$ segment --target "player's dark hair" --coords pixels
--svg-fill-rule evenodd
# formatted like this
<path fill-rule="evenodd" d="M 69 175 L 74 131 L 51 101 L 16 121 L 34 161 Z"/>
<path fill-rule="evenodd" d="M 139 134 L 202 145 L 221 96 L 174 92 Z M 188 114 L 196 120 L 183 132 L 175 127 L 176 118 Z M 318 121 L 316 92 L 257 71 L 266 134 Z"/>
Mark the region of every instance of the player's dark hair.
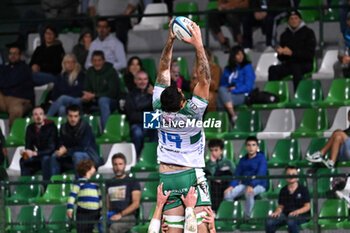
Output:
<path fill-rule="evenodd" d="M 224 146 L 224 144 L 222 140 L 220 139 L 213 139 L 209 141 L 208 146 L 209 148 L 216 147 L 220 147 L 221 150 L 223 150 Z"/>
<path fill-rule="evenodd" d="M 111 27 L 110 22 L 107 18 L 100 18 L 97 20 L 97 24 L 100 22 L 107 22 L 107 26 L 110 27 Z"/>
<path fill-rule="evenodd" d="M 80 109 L 79 105 L 73 104 L 74 105 L 69 105 L 66 109 L 66 113 L 67 115 L 69 111 L 75 112 L 79 112 L 79 115 L 81 115 L 81 107 Z"/>
<path fill-rule="evenodd" d="M 250 141 L 255 141 L 259 147 L 259 143 L 258 140 L 256 136 L 250 136 L 246 138 L 248 139 L 245 140 L 245 144 L 246 144 Z"/>
<path fill-rule="evenodd" d="M 105 56 L 103 51 L 99 50 L 94 50 L 96 51 L 93 51 L 91 58 L 91 59 L 95 56 L 99 56 L 104 60 L 105 60 Z"/>
<path fill-rule="evenodd" d="M 111 161 L 112 159 L 112 164 L 114 160 L 120 158 L 118 159 L 122 159 L 126 165 L 126 158 L 124 154 L 122 153 L 117 153 L 113 155 Z"/>
<path fill-rule="evenodd" d="M 163 111 L 168 112 L 178 112 L 181 108 L 181 102 L 183 99 L 181 92 L 179 92 L 176 85 L 172 85 L 168 87 L 162 92 L 160 99 L 161 101 L 161 107 Z"/>
<path fill-rule="evenodd" d="M 22 46 L 18 43 L 14 42 L 16 43 L 12 43 L 8 45 L 7 46 L 9 50 L 13 48 L 14 48 L 18 49 L 20 54 L 24 51 L 23 50 Z"/>
<path fill-rule="evenodd" d="M 288 165 L 285 169 L 285 173 L 288 169 L 298 170 L 298 168 L 297 167 L 292 165 Z"/>

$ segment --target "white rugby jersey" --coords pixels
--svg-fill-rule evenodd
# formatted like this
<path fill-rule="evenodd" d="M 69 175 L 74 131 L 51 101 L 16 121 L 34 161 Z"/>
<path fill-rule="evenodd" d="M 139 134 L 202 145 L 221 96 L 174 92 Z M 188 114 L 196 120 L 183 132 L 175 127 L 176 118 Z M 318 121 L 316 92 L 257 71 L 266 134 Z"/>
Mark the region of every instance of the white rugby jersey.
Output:
<path fill-rule="evenodd" d="M 160 129 L 158 129 L 158 141 L 157 156 L 158 162 L 163 162 L 165 163 L 197 168 L 200 167 L 205 167 L 204 155 L 205 145 L 205 136 L 203 128 L 197 121 L 202 121 L 203 115 L 208 104 L 208 101 L 198 96 L 194 95 L 192 99 L 188 99 L 181 110 L 175 113 L 171 113 L 162 111 L 160 97 L 166 87 L 158 84 L 156 84 L 153 91 L 153 109 L 160 111 Z"/>

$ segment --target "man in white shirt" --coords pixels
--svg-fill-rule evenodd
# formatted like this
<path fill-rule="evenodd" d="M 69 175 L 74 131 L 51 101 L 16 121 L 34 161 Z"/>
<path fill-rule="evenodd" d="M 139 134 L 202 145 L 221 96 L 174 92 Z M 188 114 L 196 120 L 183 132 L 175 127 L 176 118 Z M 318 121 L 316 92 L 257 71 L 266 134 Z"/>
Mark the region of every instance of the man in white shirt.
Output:
<path fill-rule="evenodd" d="M 104 52 L 105 57 L 106 61 L 112 63 L 115 70 L 119 71 L 126 67 L 126 56 L 123 44 L 114 36 L 110 34 L 111 27 L 106 19 L 99 19 L 97 25 L 97 29 L 98 37 L 91 43 L 88 56 L 85 63 L 85 68 L 87 69 L 92 66 L 91 62 L 91 58 L 92 54 L 95 50 L 100 50 Z"/>
<path fill-rule="evenodd" d="M 141 0 L 89 0 L 89 16 L 108 16 L 125 15 L 129 15 L 134 13 L 138 14 L 142 14 L 142 10 L 138 12 Z M 138 23 L 138 18 L 136 17 L 130 18 L 127 17 L 123 18 L 117 18 L 114 23 L 117 38 L 124 44 L 125 50 L 127 50 L 128 30 L 131 29 L 134 24 Z"/>

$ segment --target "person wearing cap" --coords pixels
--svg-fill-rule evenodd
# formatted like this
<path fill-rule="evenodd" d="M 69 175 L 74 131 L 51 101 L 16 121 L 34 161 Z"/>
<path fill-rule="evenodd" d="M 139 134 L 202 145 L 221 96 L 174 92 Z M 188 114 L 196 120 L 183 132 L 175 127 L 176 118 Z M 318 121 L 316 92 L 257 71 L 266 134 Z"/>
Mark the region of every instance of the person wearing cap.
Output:
<path fill-rule="evenodd" d="M 87 58 L 89 51 L 90 45 L 93 39 L 93 35 L 92 31 L 88 28 L 83 28 L 79 38 L 78 44 L 76 44 L 73 48 L 73 53 L 76 57 L 78 61 L 78 62 L 84 71 L 86 70 L 85 67 L 86 58 Z"/>
<path fill-rule="evenodd" d="M 350 11 L 347 15 L 346 20 L 346 26 L 343 37 L 339 39 L 338 54 L 338 58 L 341 64 L 342 72 L 345 78 L 346 77 L 350 77 L 350 53 L 349 55 L 350 49 Z"/>
<path fill-rule="evenodd" d="M 316 40 L 315 35 L 313 30 L 306 26 L 306 24 L 302 21 L 301 14 L 297 11 L 292 11 L 288 13 L 288 26 L 285 31 L 281 34 L 279 45 L 276 50 L 278 54 L 278 58 L 281 64 L 275 65 L 270 66 L 268 71 L 269 75 L 269 81 L 280 80 L 289 75 L 293 76 L 294 91 L 296 89 L 299 83 L 302 79 L 304 74 L 312 71 L 313 67 L 313 61 L 315 56 Z"/>

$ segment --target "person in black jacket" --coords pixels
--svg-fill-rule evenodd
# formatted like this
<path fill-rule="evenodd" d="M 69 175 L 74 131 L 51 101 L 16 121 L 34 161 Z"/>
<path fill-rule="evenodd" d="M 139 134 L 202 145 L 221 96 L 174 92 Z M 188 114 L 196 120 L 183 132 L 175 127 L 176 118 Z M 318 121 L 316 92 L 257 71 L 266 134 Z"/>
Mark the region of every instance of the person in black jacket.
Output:
<path fill-rule="evenodd" d="M 11 128 L 13 123 L 16 118 L 20 118 L 32 108 L 34 104 L 34 93 L 32 75 L 31 71 L 28 65 L 21 61 L 21 52 L 19 46 L 14 44 L 10 46 L 9 53 L 9 64 L 3 65 L 0 66 L 0 112 L 5 112 L 9 114 L 9 124 Z"/>
<path fill-rule="evenodd" d="M 277 48 L 278 58 L 282 64 L 270 66 L 269 71 L 269 81 L 276 80 L 280 80 L 286 76 L 293 75 L 293 80 L 295 91 L 304 74 L 312 71 L 313 67 L 313 60 L 315 56 L 316 40 L 315 35 L 312 29 L 308 28 L 302 20 L 299 11 L 292 11 L 288 13 L 288 27 L 285 31 L 281 36 L 280 40 L 280 44 Z"/>
<path fill-rule="evenodd" d="M 150 130 L 143 129 L 143 111 L 153 111 L 152 103 L 152 99 L 153 87 L 149 83 L 149 77 L 145 71 L 140 71 L 135 75 L 134 80 L 136 88 L 132 89 L 133 90 L 127 94 L 126 100 L 125 109 L 127 117 L 130 123 L 131 139 L 135 146 L 138 156 L 140 154 L 143 144 L 144 137 L 148 136 L 151 142 L 157 142 L 157 130 L 148 129 Z"/>
<path fill-rule="evenodd" d="M 51 155 L 54 151 L 56 147 L 58 131 L 56 126 L 52 120 L 47 120 L 44 111 L 41 107 L 35 107 L 32 112 L 32 118 L 34 122 L 27 127 L 26 131 L 25 146 L 25 150 L 21 152 L 22 157 L 20 160 L 21 174 L 22 176 L 29 175 L 34 175 L 38 170 L 42 169 L 43 173 L 43 180 L 50 180 L 50 170 L 48 164 L 49 164 Z"/>
<path fill-rule="evenodd" d="M 62 73 L 58 76 L 51 94 L 51 99 L 54 101 L 50 107 L 47 113 L 48 117 L 55 116 L 58 112 L 58 116 L 66 116 L 66 106 L 74 104 L 81 105 L 81 98 L 83 94 L 82 90 L 83 88 L 85 76 L 83 72 L 81 71 L 81 67 L 76 58 L 73 54 L 66 54 L 62 62 Z"/>
<path fill-rule="evenodd" d="M 64 170 L 75 169 L 78 162 L 84 159 L 90 159 L 94 161 L 96 167 L 103 165 L 103 159 L 99 155 L 94 135 L 91 127 L 85 120 L 81 119 L 81 111 L 79 105 L 72 105 L 67 107 L 67 122 L 63 124 L 60 130 L 60 135 L 58 145 L 59 149 L 54 152 L 51 157 L 50 163 L 50 167 L 51 175 L 60 174 Z M 76 172 L 76 178 L 78 175 Z"/>
<path fill-rule="evenodd" d="M 34 84 L 38 86 L 57 81 L 56 80 L 56 76 L 60 73 L 62 68 L 61 65 L 62 60 L 65 53 L 61 43 L 59 40 L 56 40 L 57 36 L 57 33 L 55 28 L 49 25 L 45 28 L 44 33 L 44 39 L 45 43 L 36 48 L 32 56 L 30 64 L 33 72 L 33 76 Z"/>

